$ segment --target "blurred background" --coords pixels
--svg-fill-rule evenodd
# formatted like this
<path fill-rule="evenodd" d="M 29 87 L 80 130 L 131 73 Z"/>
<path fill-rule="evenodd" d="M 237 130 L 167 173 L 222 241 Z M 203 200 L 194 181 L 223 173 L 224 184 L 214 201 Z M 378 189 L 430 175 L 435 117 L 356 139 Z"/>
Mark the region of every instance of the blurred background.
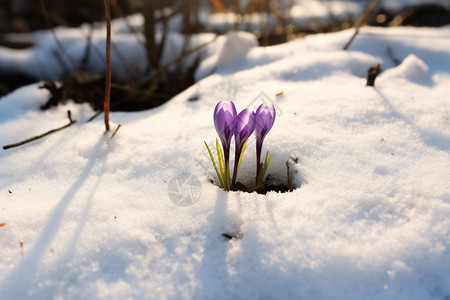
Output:
<path fill-rule="evenodd" d="M 234 30 L 252 32 L 259 46 L 269 46 L 287 42 L 311 34 L 334 32 L 353 27 L 374 0 L 111 0 L 111 11 L 113 22 L 113 51 L 119 66 L 113 66 L 113 92 L 111 100 L 113 110 L 137 110 L 155 107 L 190 86 L 196 81 L 195 72 L 200 62 L 217 49 L 211 46 L 217 37 Z M 52 100 L 43 108 L 48 108 L 68 98 L 90 103 L 95 109 L 101 109 L 104 80 L 103 73 L 104 39 L 104 1 L 98 0 L 0 0 L 0 97 L 25 84 L 45 80 L 42 86 L 51 92 Z M 444 26 L 450 24 L 450 0 L 382 0 L 364 20 L 364 25 L 377 26 Z M 17 57 L 36 54 L 35 49 L 50 48 L 49 44 L 54 44 L 48 59 L 58 65 L 46 70 L 47 62 L 39 62 L 40 68 L 29 61 L 25 63 Z M 74 28 L 83 33 L 86 44 L 83 56 L 74 50 L 73 35 L 67 28 Z M 135 49 L 140 46 L 145 53 L 142 58 L 138 52 L 125 49 L 127 44 Z M 132 68 L 129 56 L 142 62 Z M 126 32 L 133 37 L 133 41 L 122 38 Z M 64 46 L 64 41 L 72 36 L 71 45 Z M 52 38 L 42 38 L 49 36 L 38 32 L 53 32 Z M 92 52 L 97 55 L 95 65 Z M 101 34 L 95 34 L 97 28 Z"/>
<path fill-rule="evenodd" d="M 254 29 L 249 23 L 260 22 L 266 22 L 266 30 L 275 29 L 279 35 L 281 31 L 305 33 L 334 30 L 350 26 L 360 14 L 373 0 L 111 0 L 111 11 L 113 18 L 117 18 L 136 13 L 147 15 L 153 11 L 158 11 L 162 9 L 169 11 L 172 18 L 179 14 L 189 18 L 188 27 L 182 29 L 198 32 L 208 30 L 232 29 L 213 23 L 221 23 L 214 14 L 228 13 L 228 18 L 222 22 L 236 26 L 237 21 L 244 24 L 241 29 Z M 77 26 L 81 24 L 104 20 L 103 0 L 1 0 L 0 5 L 0 33 L 19 32 L 27 32 L 48 28 L 42 10 L 42 5 L 46 8 L 49 17 L 55 26 Z M 382 0 L 377 9 L 377 13 L 369 20 L 368 24 L 385 26 L 392 25 L 437 26 L 449 24 L 448 10 L 450 6 L 450 0 Z M 262 19 L 255 16 L 262 14 L 266 17 Z M 401 16 L 396 21 L 392 23 L 396 16 Z M 289 25 L 295 26 L 285 28 Z M 230 16 L 235 13 L 235 17 Z"/>

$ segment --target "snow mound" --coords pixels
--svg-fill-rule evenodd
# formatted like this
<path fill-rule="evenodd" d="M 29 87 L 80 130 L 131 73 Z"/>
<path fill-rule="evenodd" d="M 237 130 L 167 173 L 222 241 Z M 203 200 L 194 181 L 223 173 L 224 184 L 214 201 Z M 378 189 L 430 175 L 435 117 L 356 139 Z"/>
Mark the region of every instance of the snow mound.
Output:
<path fill-rule="evenodd" d="M 392 68 L 385 71 L 380 78 L 382 80 L 391 80 L 395 78 L 403 78 L 417 83 L 426 82 L 430 81 L 430 77 L 428 73 L 429 69 L 425 62 L 413 54 L 409 54 L 398 67 Z"/>
<path fill-rule="evenodd" d="M 217 49 L 215 54 L 203 60 L 196 71 L 195 77 L 197 81 L 211 74 L 216 71 L 227 69 L 232 69 L 242 59 L 248 54 L 251 49 L 256 48 L 258 44 L 254 34 L 243 32 L 229 32 L 220 42 L 221 46 Z"/>

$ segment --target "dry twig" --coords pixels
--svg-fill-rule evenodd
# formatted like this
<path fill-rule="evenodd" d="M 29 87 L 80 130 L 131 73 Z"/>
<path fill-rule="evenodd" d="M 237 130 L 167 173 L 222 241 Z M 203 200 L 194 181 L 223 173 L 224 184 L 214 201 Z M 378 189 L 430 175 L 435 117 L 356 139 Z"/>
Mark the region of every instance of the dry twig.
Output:
<path fill-rule="evenodd" d="M 105 16 L 107 28 L 106 45 L 106 84 L 105 88 L 104 107 L 104 119 L 106 131 L 110 131 L 109 118 L 110 93 L 111 87 L 111 65 L 110 61 L 111 51 L 110 52 L 111 46 L 111 25 L 110 4 L 110 0 L 104 0 Z"/>
<path fill-rule="evenodd" d="M 370 67 L 368 70 L 367 75 L 367 81 L 366 86 L 374 86 L 375 80 L 378 75 L 380 71 L 380 64 L 378 64 L 374 67 Z"/>
<path fill-rule="evenodd" d="M 67 113 L 68 114 L 69 122 L 69 123 L 63 126 L 49 131 L 43 134 L 24 140 L 20 142 L 3 146 L 4 151 L 5 150 L 11 148 L 20 146 L 30 142 L 44 137 L 52 133 L 59 131 L 68 127 L 77 122 L 75 121 L 77 120 L 73 120 L 72 121 L 70 109 Z"/>
<path fill-rule="evenodd" d="M 366 20 L 370 15 L 375 8 L 380 2 L 382 0 L 373 0 L 373 1 L 367 8 L 363 14 L 357 22 L 354 27 L 355 27 L 355 31 L 351 38 L 350 39 L 345 45 L 343 48 L 343 50 L 347 50 L 354 39 L 359 32 L 359 29 Z"/>
<path fill-rule="evenodd" d="M 118 124 L 117 128 L 115 130 L 112 135 L 110 139 L 114 138 L 114 137 L 118 131 L 121 127 L 121 124 Z"/>

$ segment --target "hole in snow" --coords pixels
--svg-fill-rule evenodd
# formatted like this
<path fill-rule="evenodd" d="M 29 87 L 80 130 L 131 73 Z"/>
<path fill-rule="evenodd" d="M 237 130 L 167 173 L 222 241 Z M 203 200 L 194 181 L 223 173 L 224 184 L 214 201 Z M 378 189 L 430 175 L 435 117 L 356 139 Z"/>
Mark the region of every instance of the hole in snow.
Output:
<path fill-rule="evenodd" d="M 290 192 L 300 187 L 303 180 L 297 170 L 298 158 L 292 157 L 286 161 L 284 168 L 277 168 L 266 176 L 261 186 L 257 187 L 255 185 L 255 179 L 251 176 L 255 174 L 247 174 L 243 172 L 241 181 L 237 181 L 233 191 L 247 192 L 250 193 L 255 192 L 259 194 L 266 194 L 269 192 L 285 193 Z M 220 183 L 211 178 L 210 182 L 220 188 Z M 241 170 L 237 176 L 241 178 Z"/>

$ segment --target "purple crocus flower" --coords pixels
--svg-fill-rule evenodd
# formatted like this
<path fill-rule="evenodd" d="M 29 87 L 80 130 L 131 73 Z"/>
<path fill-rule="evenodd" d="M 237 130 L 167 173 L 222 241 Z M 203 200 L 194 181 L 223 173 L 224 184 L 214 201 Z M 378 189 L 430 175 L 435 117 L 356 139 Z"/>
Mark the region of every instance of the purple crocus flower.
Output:
<path fill-rule="evenodd" d="M 274 123 L 276 115 L 276 111 L 274 105 L 267 105 L 261 104 L 258 108 L 255 114 L 255 131 L 256 137 L 257 171 L 257 177 L 261 170 L 261 155 L 262 145 L 265 137 L 272 127 Z"/>
<path fill-rule="evenodd" d="M 218 134 L 222 144 L 225 158 L 225 162 L 229 162 L 229 157 L 231 138 L 235 132 L 237 111 L 234 104 L 232 101 L 228 102 L 221 101 L 215 106 L 214 116 L 214 120 L 215 128 Z"/>
<path fill-rule="evenodd" d="M 235 137 L 235 162 L 232 182 L 233 186 L 235 185 L 237 173 L 238 169 L 239 159 L 241 155 L 242 149 L 245 143 L 255 129 L 255 113 L 250 111 L 249 109 L 243 109 L 236 118 Z"/>

